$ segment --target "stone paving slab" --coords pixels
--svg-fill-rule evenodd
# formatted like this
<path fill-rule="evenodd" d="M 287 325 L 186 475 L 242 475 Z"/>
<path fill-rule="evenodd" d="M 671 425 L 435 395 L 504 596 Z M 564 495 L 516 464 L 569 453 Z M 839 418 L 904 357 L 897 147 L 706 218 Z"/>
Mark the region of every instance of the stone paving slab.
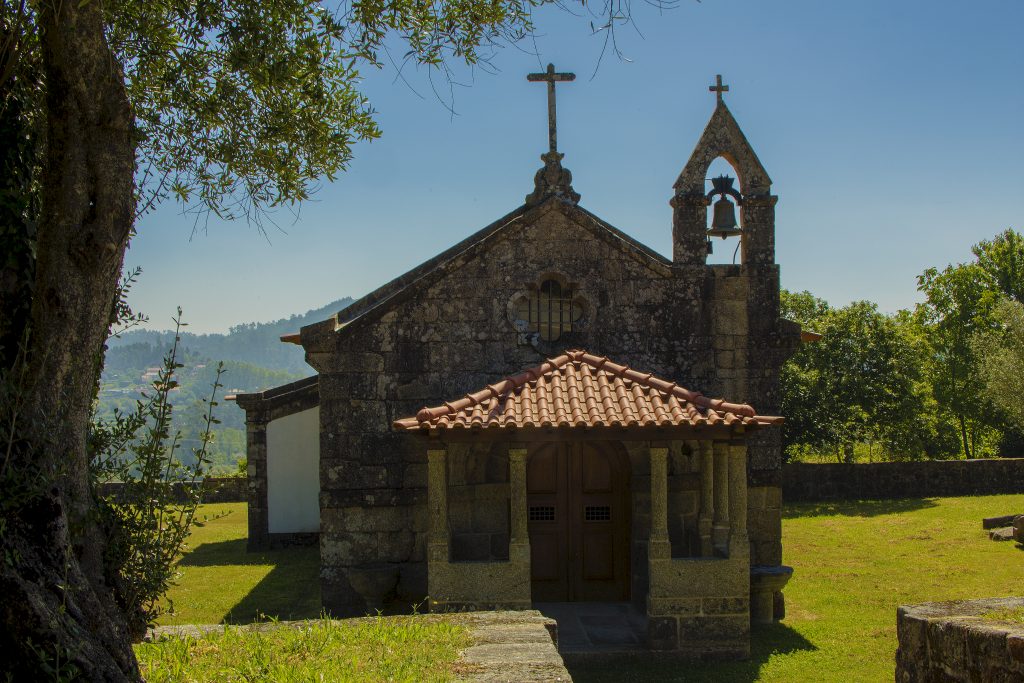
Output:
<path fill-rule="evenodd" d="M 571 678 L 557 649 L 557 623 L 535 610 L 522 611 L 482 612 L 453 615 L 469 630 L 473 644 L 464 651 L 457 667 L 461 680 L 477 683 L 571 683 Z"/>

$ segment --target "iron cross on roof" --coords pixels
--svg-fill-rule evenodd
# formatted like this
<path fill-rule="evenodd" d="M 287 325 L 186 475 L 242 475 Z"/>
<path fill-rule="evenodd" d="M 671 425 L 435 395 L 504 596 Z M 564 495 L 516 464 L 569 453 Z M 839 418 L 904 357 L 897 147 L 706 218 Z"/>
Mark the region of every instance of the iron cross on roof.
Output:
<path fill-rule="evenodd" d="M 716 85 L 709 87 L 709 91 L 716 93 L 718 103 L 723 103 L 723 93 L 729 91 L 729 85 L 723 85 L 722 77 L 720 74 L 716 76 Z"/>
<path fill-rule="evenodd" d="M 556 73 L 553 64 L 549 64 L 545 72 L 527 74 L 527 80 L 533 82 L 547 81 L 548 116 L 549 130 L 549 152 L 557 152 L 556 112 L 555 83 L 559 81 L 574 81 L 576 76 L 572 73 Z"/>

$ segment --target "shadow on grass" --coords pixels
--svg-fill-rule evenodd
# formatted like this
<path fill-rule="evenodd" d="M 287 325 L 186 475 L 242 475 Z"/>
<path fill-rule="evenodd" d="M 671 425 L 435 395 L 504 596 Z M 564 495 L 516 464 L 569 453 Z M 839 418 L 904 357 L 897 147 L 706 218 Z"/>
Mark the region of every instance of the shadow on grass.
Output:
<path fill-rule="evenodd" d="M 246 553 L 247 540 L 243 538 L 217 542 L 203 543 L 183 556 L 179 563 L 180 565 L 201 567 L 235 565 L 262 565 L 274 563 L 274 560 L 267 557 L 277 553 Z"/>
<path fill-rule="evenodd" d="M 321 600 L 319 576 L 319 558 L 314 562 L 281 563 L 276 566 L 241 600 L 222 617 L 222 623 L 243 624 L 271 619 L 286 620 L 316 619 L 321 616 Z"/>
<path fill-rule="evenodd" d="M 277 550 L 250 553 L 246 551 L 247 539 L 234 539 L 225 541 L 201 544 L 182 558 L 179 565 L 194 567 L 231 566 L 244 567 L 273 565 L 272 569 L 235 605 L 221 619 L 222 623 L 240 624 L 276 618 L 282 620 L 317 618 L 321 612 L 319 572 L 320 563 L 319 546 L 294 547 Z"/>
<path fill-rule="evenodd" d="M 577 683 L 645 683 L 692 682 L 739 683 L 757 680 L 763 665 L 773 656 L 818 650 L 813 644 L 796 631 L 781 623 L 756 627 L 751 634 L 751 657 L 744 661 L 705 662 L 673 658 L 669 655 L 653 657 L 650 653 L 619 658 L 601 658 L 588 661 L 580 658 L 566 664 L 573 681 Z"/>
<path fill-rule="evenodd" d="M 808 503 L 784 503 L 782 518 L 789 519 L 809 517 L 832 516 L 872 517 L 881 515 L 901 513 L 936 507 L 934 500 L 929 498 L 910 498 L 906 499 L 820 502 Z"/>

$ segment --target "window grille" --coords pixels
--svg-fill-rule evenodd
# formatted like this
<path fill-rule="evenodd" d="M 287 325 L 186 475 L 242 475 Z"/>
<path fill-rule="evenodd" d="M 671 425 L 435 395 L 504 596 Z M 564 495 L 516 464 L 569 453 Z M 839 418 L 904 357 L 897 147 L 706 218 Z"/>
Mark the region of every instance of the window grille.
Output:
<path fill-rule="evenodd" d="M 570 287 L 564 287 L 558 280 L 549 279 L 542 282 L 540 286 L 532 292 L 531 296 L 520 304 L 518 318 L 528 321 L 530 331 L 539 333 L 540 338 L 545 341 L 557 341 L 561 335 L 572 331 L 573 325 L 582 315 L 582 308 L 574 299 L 574 293 Z"/>
<path fill-rule="evenodd" d="M 584 511 L 584 521 L 590 522 L 605 521 L 610 521 L 611 519 L 610 506 L 585 506 Z"/>
<path fill-rule="evenodd" d="M 555 510 L 554 506 L 529 506 L 528 519 L 530 521 L 544 521 L 551 522 L 555 521 Z"/>

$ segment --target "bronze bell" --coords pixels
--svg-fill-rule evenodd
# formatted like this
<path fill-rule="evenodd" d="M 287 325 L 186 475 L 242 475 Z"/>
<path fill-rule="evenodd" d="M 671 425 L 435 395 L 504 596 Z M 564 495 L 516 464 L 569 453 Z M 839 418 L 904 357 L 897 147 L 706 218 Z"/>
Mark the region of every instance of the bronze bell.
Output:
<path fill-rule="evenodd" d="M 714 210 L 712 224 L 708 232 L 709 237 L 716 236 L 723 238 L 739 235 L 741 231 L 737 224 L 735 213 L 735 206 L 727 197 L 723 196 L 714 203 Z"/>

